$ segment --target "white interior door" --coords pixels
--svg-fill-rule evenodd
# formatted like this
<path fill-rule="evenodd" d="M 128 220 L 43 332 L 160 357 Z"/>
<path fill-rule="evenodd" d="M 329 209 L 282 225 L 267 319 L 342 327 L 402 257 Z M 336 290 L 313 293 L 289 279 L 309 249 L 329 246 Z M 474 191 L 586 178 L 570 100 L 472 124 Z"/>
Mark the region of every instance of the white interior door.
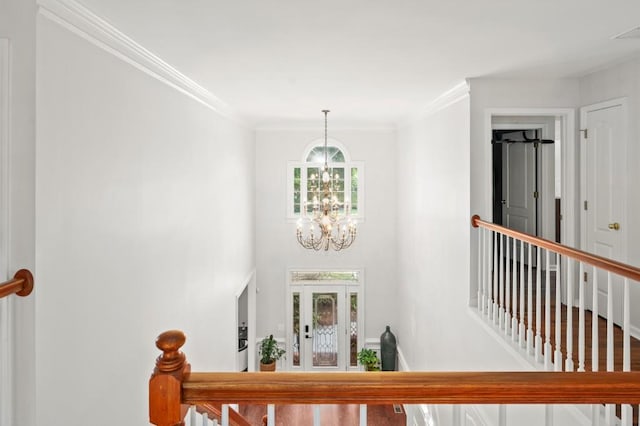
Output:
<path fill-rule="evenodd" d="M 358 333 L 361 316 L 358 309 L 360 296 L 359 291 L 356 287 L 344 285 L 306 285 L 292 288 L 291 296 L 292 316 L 292 346 L 291 369 L 299 369 L 305 371 L 342 371 L 357 368 Z"/>
<path fill-rule="evenodd" d="M 582 123 L 587 132 L 582 134 L 583 160 L 583 195 L 586 195 L 583 207 L 585 250 L 599 255 L 621 261 L 626 261 L 625 238 L 626 230 L 624 202 L 626 187 L 626 132 L 624 122 L 624 102 L 610 102 L 608 103 L 584 107 L 581 111 Z M 622 325 L 622 284 L 620 279 L 614 279 L 612 295 L 608 290 L 607 274 L 601 272 L 598 276 L 598 297 L 599 313 L 605 317 L 608 298 L 612 298 L 614 310 L 614 322 Z M 593 274 L 588 274 L 589 285 L 593 283 Z"/>
<path fill-rule="evenodd" d="M 504 199 L 503 216 L 503 225 L 511 229 L 535 235 L 536 231 L 536 204 L 535 193 L 536 189 L 535 156 L 536 152 L 533 143 L 504 143 L 503 148 L 503 195 Z"/>

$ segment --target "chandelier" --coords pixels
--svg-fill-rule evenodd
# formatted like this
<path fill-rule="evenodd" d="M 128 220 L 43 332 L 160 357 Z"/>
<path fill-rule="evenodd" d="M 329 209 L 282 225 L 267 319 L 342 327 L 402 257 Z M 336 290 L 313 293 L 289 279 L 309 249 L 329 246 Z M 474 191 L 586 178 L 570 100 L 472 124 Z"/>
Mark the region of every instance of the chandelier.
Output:
<path fill-rule="evenodd" d="M 306 249 L 313 249 L 317 251 L 322 249 L 326 251 L 330 248 L 337 251 L 350 247 L 355 240 L 357 231 L 356 224 L 350 217 L 351 205 L 347 199 L 340 203 L 338 195 L 345 192 L 345 188 L 340 189 L 340 174 L 332 174 L 333 170 L 328 167 L 327 130 L 327 115 L 330 110 L 322 110 L 325 116 L 324 152 L 325 158 L 324 165 L 321 171 L 321 176 L 312 174 L 308 178 L 308 192 L 314 195 L 310 202 L 302 200 L 301 218 L 299 219 L 296 233 L 298 242 Z"/>

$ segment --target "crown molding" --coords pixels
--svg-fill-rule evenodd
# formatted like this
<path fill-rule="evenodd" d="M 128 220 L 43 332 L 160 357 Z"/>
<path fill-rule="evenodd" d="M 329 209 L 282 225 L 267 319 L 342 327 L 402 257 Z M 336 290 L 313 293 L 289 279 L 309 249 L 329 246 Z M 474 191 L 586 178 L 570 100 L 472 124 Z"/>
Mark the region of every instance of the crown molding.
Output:
<path fill-rule="evenodd" d="M 119 30 L 111 24 L 74 0 L 38 0 L 38 14 L 60 25 L 93 44 L 114 55 L 140 70 L 195 100 L 224 117 L 243 125 L 247 125 L 230 106 L 190 78 Z"/>
<path fill-rule="evenodd" d="M 398 127 L 403 127 L 411 125 L 414 121 L 428 117 L 468 97 L 470 92 L 470 86 L 466 80 L 457 84 L 437 97 L 424 108 L 420 111 L 409 116 L 398 125 Z"/>

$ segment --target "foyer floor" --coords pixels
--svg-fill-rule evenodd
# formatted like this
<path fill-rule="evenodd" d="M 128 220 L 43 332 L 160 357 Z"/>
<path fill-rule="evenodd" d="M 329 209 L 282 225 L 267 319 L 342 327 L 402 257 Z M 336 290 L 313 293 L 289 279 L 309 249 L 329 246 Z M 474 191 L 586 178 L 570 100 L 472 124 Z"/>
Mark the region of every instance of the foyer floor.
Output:
<path fill-rule="evenodd" d="M 359 405 L 348 404 L 350 405 L 321 405 L 321 424 L 331 426 L 359 426 Z M 276 426 L 313 426 L 313 405 L 277 405 L 275 414 Z M 406 426 L 406 413 L 395 413 L 393 405 L 369 405 L 367 409 L 367 426 Z M 254 426 L 262 426 L 262 418 L 266 413 L 266 405 L 247 405 L 239 407 L 239 412 Z"/>

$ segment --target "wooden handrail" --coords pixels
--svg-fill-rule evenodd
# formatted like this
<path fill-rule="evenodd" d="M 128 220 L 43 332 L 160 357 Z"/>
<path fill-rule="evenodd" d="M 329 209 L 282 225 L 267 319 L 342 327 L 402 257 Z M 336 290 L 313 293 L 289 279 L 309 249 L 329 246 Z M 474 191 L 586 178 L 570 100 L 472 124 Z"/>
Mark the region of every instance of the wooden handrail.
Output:
<path fill-rule="evenodd" d="M 186 339 L 181 331 L 173 330 L 160 334 L 155 345 L 164 352 L 156 361 L 156 367 L 149 383 L 149 410 L 151 423 L 160 426 L 180 425 L 190 405 L 226 403 L 281 404 L 383 404 L 387 403 L 474 404 L 640 404 L 640 372 L 377 372 L 311 373 L 192 373 L 184 355 L 180 350 Z"/>
<path fill-rule="evenodd" d="M 557 372 L 387 372 L 301 373 L 286 372 L 273 374 L 257 373 L 192 373 L 185 376 L 182 386 L 182 404 L 198 404 L 204 402 L 220 403 L 224 402 L 260 404 L 270 403 L 283 404 L 385 404 L 389 403 L 470 404 L 545 404 L 640 403 L 640 372 L 599 372 L 595 373 Z"/>
<path fill-rule="evenodd" d="M 27 296 L 32 292 L 34 283 L 32 273 L 26 269 L 21 269 L 15 273 L 14 278 L 3 283 L 0 283 L 0 298 L 2 298 L 15 293 L 17 295 L 22 297 Z"/>
<path fill-rule="evenodd" d="M 514 230 L 482 220 L 479 215 L 475 215 L 471 217 L 472 227 L 480 227 L 501 233 L 549 250 L 582 262 L 619 275 L 635 281 L 640 282 L 640 268 L 629 265 L 567 246 L 552 241 Z"/>

